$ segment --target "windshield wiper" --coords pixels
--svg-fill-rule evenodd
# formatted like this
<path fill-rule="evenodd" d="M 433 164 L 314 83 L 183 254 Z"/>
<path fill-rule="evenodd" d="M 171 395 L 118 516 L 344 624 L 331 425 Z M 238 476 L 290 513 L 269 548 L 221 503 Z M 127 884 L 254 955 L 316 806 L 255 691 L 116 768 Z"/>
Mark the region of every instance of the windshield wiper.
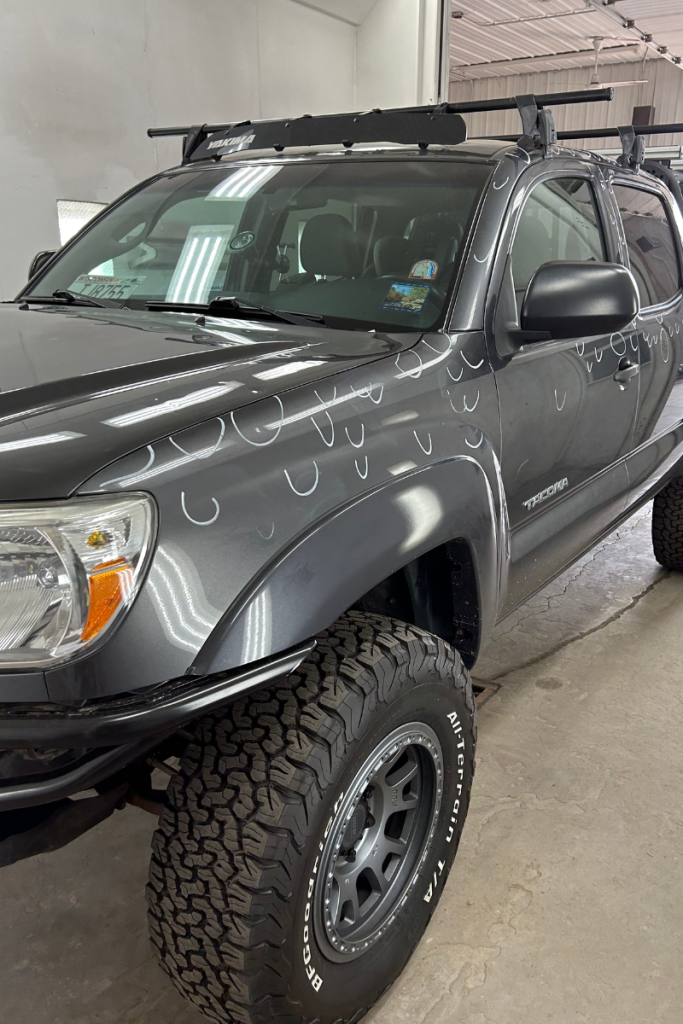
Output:
<path fill-rule="evenodd" d="M 22 297 L 21 301 L 26 302 L 33 302 L 47 304 L 54 304 L 56 300 L 57 304 L 88 306 L 102 308 L 110 308 L 102 302 L 98 301 L 86 296 L 64 289 L 56 289 L 50 297 L 30 295 Z"/>
<path fill-rule="evenodd" d="M 248 302 L 234 297 L 221 296 L 208 303 L 200 304 L 181 302 L 149 301 L 145 303 L 147 309 L 151 311 L 168 311 L 183 312 L 221 316 L 249 315 L 255 313 L 264 314 L 269 317 L 297 325 L 307 326 L 313 323 L 326 326 L 324 318 L 320 315 L 304 313 L 294 313 Z"/>

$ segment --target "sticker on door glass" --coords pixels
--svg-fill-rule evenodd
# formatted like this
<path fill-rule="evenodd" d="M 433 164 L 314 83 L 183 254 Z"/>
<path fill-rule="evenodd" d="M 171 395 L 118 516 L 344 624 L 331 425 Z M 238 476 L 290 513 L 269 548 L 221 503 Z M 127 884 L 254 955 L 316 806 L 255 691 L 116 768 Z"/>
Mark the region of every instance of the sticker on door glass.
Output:
<path fill-rule="evenodd" d="M 438 263 L 431 259 L 421 259 L 414 264 L 409 274 L 409 278 L 430 279 L 436 277 L 439 267 Z"/>
<path fill-rule="evenodd" d="M 96 298 L 118 300 L 124 300 L 134 293 L 145 280 L 145 276 L 125 277 L 120 277 L 90 274 L 81 274 L 71 286 L 71 290 L 80 294 Z"/>
<path fill-rule="evenodd" d="M 382 309 L 414 313 L 420 313 L 431 289 L 430 285 L 394 282 L 391 286 L 382 305 Z"/>

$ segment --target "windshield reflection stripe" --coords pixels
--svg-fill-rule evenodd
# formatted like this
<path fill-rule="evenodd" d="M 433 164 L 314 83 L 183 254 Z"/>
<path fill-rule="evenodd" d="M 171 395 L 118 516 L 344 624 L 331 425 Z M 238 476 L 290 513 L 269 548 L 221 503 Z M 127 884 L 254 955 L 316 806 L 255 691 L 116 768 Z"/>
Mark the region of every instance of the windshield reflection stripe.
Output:
<path fill-rule="evenodd" d="M 153 418 L 169 414 L 188 407 L 220 397 L 243 385 L 239 382 L 229 381 L 221 385 L 207 388 L 189 394 L 176 399 L 172 399 L 154 406 L 149 406 L 102 421 L 103 424 L 118 428 L 138 423 Z"/>
<path fill-rule="evenodd" d="M 0 453 L 10 451 L 60 442 L 72 439 L 85 437 L 86 435 L 77 432 L 67 431 L 64 431 L 55 433 L 19 439 L 9 442 L 0 442 Z"/>
<path fill-rule="evenodd" d="M 180 271 L 177 283 L 170 293 L 166 296 L 168 301 L 178 301 L 178 297 L 180 293 L 183 282 L 190 268 L 192 257 L 196 248 L 199 243 L 198 237 L 194 237 L 192 241 L 190 248 L 185 257 L 185 261 Z"/>

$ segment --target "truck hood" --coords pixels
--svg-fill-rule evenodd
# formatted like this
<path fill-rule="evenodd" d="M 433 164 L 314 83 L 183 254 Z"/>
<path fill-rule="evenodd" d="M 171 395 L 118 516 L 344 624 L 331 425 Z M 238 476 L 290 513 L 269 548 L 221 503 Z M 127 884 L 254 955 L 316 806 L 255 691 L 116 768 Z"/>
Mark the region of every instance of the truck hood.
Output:
<path fill-rule="evenodd" d="M 419 339 L 419 333 L 384 334 L 211 317 L 198 318 L 193 314 L 14 304 L 0 305 L 0 502 L 67 497 L 97 471 L 126 454 L 192 424 L 413 346 Z"/>

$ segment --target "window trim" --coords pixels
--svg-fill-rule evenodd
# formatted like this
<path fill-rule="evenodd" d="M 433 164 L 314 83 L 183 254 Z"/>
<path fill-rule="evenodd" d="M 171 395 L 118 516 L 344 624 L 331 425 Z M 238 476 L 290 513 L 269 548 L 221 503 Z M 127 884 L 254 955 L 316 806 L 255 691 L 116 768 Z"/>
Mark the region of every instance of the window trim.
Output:
<path fill-rule="evenodd" d="M 515 222 L 513 226 L 505 262 L 506 267 L 511 259 L 517 234 L 519 230 L 521 219 L 527 204 L 536 188 L 541 185 L 545 184 L 549 181 L 566 179 L 577 180 L 581 179 L 586 180 L 591 189 L 598 222 L 598 228 L 602 239 L 604 256 L 606 261 L 611 261 L 613 248 L 610 234 L 606 228 L 606 219 L 598 198 L 598 190 L 595 186 L 595 180 L 594 175 L 565 172 L 557 173 L 539 176 L 527 191 L 516 213 Z"/>
<path fill-rule="evenodd" d="M 638 316 L 650 315 L 655 311 L 662 310 L 680 301 L 683 296 L 683 254 L 682 241 L 676 228 L 671 206 L 668 200 L 668 196 L 654 183 L 631 179 L 625 176 L 616 175 L 609 180 L 609 187 L 619 219 L 627 261 L 627 268 L 635 279 L 631 265 L 631 259 L 622 216 L 614 186 L 620 186 L 650 193 L 657 196 L 663 203 L 677 253 L 679 274 L 679 286 L 675 293 L 666 299 L 651 305 L 641 305 Z"/>
<path fill-rule="evenodd" d="M 501 283 L 511 255 L 520 220 L 530 194 L 536 186 L 557 178 L 585 179 L 592 190 L 607 255 L 608 262 L 620 262 L 617 250 L 615 232 L 609 224 L 605 199 L 599 186 L 594 164 L 587 162 L 580 167 L 572 166 L 540 168 L 533 164 L 518 179 L 517 184 L 510 197 L 500 234 L 492 271 L 489 279 L 484 306 L 484 332 L 490 352 L 506 362 L 515 356 L 500 350 L 496 343 L 495 328 L 497 312 L 497 299 Z M 534 343 L 533 349 L 538 355 L 564 347 L 572 347 L 574 340 L 552 339 L 546 342 Z M 529 347 L 521 346 L 517 351 L 523 354 L 529 351 Z"/>

